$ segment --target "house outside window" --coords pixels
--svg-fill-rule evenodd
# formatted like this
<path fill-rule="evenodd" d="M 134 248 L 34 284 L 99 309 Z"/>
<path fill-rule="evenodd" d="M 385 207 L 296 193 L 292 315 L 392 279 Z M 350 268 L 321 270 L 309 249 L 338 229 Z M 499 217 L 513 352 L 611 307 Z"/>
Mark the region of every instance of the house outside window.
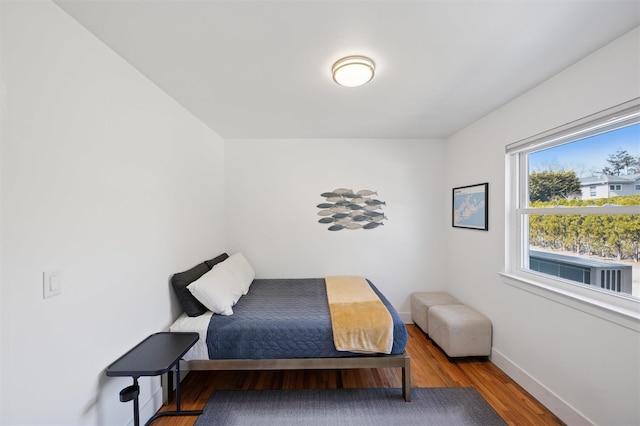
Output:
<path fill-rule="evenodd" d="M 640 167 L 640 98 L 539 135 L 507 146 L 507 168 L 512 179 L 507 188 L 510 197 L 506 231 L 507 241 L 506 276 L 513 277 L 527 284 L 593 304 L 640 319 L 640 185 L 636 184 L 640 176 L 636 173 Z"/>

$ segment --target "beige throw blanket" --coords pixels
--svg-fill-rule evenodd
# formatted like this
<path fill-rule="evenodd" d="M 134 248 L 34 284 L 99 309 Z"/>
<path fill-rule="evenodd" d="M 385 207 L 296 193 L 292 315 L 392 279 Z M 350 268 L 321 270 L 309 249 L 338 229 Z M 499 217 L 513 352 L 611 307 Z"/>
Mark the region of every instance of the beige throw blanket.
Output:
<path fill-rule="evenodd" d="M 333 276 L 325 277 L 326 287 L 335 345 L 337 350 L 364 353 L 381 353 L 390 354 L 393 343 L 393 319 L 385 306 L 364 278 L 353 276 Z"/>

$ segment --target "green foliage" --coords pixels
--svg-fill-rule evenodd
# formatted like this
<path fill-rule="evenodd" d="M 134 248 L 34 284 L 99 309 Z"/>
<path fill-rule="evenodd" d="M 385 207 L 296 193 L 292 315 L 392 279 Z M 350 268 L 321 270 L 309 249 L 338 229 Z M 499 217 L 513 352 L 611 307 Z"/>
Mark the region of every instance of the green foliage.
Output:
<path fill-rule="evenodd" d="M 640 164 L 640 158 L 635 158 L 631 155 L 625 150 L 618 150 L 615 154 L 611 154 L 607 160 L 610 165 L 602 169 L 602 172 L 607 175 L 614 175 L 619 176 L 624 170 L 626 175 L 630 170 L 636 171 Z"/>
<path fill-rule="evenodd" d="M 612 215 L 596 214 L 594 215 L 530 215 L 530 243 L 536 246 L 559 250 L 566 250 L 575 252 L 579 254 L 587 254 L 613 258 L 618 260 L 629 259 L 640 261 L 640 215 Z M 560 199 L 548 202 L 531 202 L 531 207 L 541 208 L 575 207 L 613 205 L 640 205 L 640 195 L 632 195 L 590 200 L 572 199 Z"/>
<path fill-rule="evenodd" d="M 531 173 L 529 177 L 529 189 L 530 201 L 550 201 L 556 199 L 564 199 L 581 193 L 580 186 L 580 182 L 574 171 L 543 171 Z"/>

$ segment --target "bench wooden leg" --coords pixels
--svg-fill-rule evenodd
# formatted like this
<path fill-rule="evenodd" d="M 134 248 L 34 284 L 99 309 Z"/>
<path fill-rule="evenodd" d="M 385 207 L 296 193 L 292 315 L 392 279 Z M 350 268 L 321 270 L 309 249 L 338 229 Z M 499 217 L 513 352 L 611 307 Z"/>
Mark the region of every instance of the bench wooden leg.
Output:
<path fill-rule="evenodd" d="M 402 369 L 403 393 L 404 398 L 406 402 L 411 402 L 411 377 L 410 358 L 406 357 L 404 366 Z"/>

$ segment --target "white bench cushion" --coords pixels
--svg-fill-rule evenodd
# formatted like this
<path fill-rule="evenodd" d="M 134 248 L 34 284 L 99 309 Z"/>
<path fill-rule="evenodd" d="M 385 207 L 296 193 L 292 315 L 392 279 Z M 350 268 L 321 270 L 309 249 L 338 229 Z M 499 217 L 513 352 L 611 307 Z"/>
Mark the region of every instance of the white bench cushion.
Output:
<path fill-rule="evenodd" d="M 438 305 L 430 308 L 428 312 L 428 333 L 430 338 L 451 357 L 478 356 L 490 356 L 492 332 L 490 320 L 484 315 L 465 305 Z"/>
<path fill-rule="evenodd" d="M 415 292 L 410 296 L 411 304 L 411 309 L 412 319 L 416 325 L 422 329 L 426 333 L 428 333 L 428 316 L 427 314 L 430 307 L 440 305 L 463 304 L 446 292 Z"/>

